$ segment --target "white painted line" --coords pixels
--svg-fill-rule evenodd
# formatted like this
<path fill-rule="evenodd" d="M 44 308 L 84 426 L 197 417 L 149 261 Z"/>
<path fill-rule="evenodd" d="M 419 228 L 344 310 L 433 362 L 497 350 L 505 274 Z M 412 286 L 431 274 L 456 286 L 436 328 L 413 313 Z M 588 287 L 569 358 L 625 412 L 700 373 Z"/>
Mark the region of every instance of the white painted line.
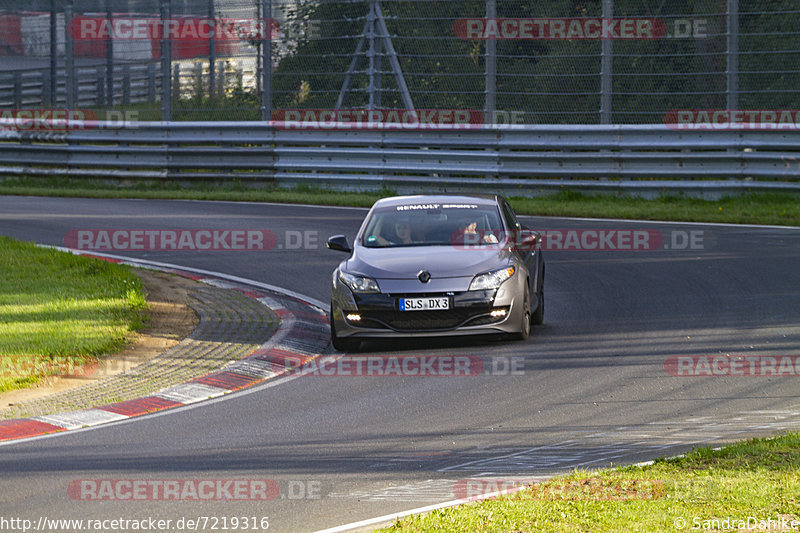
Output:
<path fill-rule="evenodd" d="M 319 355 L 313 349 L 309 349 L 302 342 L 293 342 L 291 335 L 290 337 L 283 339 L 272 347 L 276 349 L 298 354 L 299 355 L 310 356 Z"/>
<path fill-rule="evenodd" d="M 206 279 L 200 280 L 201 282 L 214 287 L 224 289 L 232 289 L 238 286 L 236 284 L 226 280 L 223 280 L 210 278 Z"/>
<path fill-rule="evenodd" d="M 800 230 L 800 227 L 794 226 L 765 225 L 703 222 L 692 222 L 649 220 L 576 217 L 543 216 L 537 215 L 524 215 L 518 214 L 518 218 L 541 218 L 553 220 L 587 221 L 594 222 L 610 221 L 611 222 L 624 222 L 658 224 L 675 224 L 701 226 L 705 225 L 709 226 L 730 227 L 757 228 L 782 229 Z M 271 202 L 245 202 L 223 201 L 204 201 L 209 202 L 235 204 L 266 205 L 277 206 L 292 206 L 310 208 L 340 210 L 348 210 L 367 211 L 371 208 L 365 208 L 349 206 L 328 206 L 305 204 L 286 204 Z M 201 200 L 184 200 L 195 202 L 205 202 Z"/>
<path fill-rule="evenodd" d="M 158 392 L 155 396 L 184 404 L 189 404 L 224 395 L 229 390 L 198 383 L 189 383 L 175 386 Z"/>
<path fill-rule="evenodd" d="M 650 224 L 677 225 L 700 226 L 710 226 L 736 228 L 767 229 L 796 230 L 800 230 L 800 226 L 761 225 L 753 224 L 718 223 L 710 222 L 694 222 L 674 221 L 627 219 L 599 218 L 565 217 L 549 217 L 533 215 L 518 215 L 519 219 L 530 218 L 543 218 L 551 220 L 562 220 L 588 222 L 612 222 L 627 223 Z"/>
<path fill-rule="evenodd" d="M 127 417 L 123 419 L 107 423 L 97 427 L 83 427 L 70 431 L 49 433 L 21 439 L 11 440 L 0 442 L 0 447 L 7 446 L 39 440 L 72 435 L 83 432 L 113 427 L 123 424 L 132 423 L 136 423 L 143 420 L 151 420 L 159 417 L 176 415 L 192 409 L 201 408 L 218 403 L 218 402 L 227 401 L 230 397 L 216 397 L 204 402 L 178 406 L 148 414 L 147 416 L 135 417 Z M 258 385 L 237 391 L 236 397 L 245 396 L 251 394 L 258 393 L 269 388 L 282 385 L 299 377 L 299 375 L 291 375 L 278 380 L 271 380 Z"/>
<path fill-rule="evenodd" d="M 166 199 L 160 201 L 192 202 L 203 203 L 212 203 L 238 205 L 253 205 L 262 206 L 267 205 L 285 207 L 301 207 L 322 209 L 345 210 L 349 210 L 368 211 L 370 208 L 350 206 L 332 206 L 308 204 L 283 203 L 275 202 L 242 201 L 208 200 L 178 199 Z M 154 201 L 151 199 L 125 199 L 127 200 Z"/>
<path fill-rule="evenodd" d="M 367 527 L 385 523 L 390 523 L 402 518 L 412 515 L 418 514 L 422 514 L 437 510 L 497 497 L 503 495 L 509 495 L 521 490 L 525 487 L 515 487 L 511 489 L 484 494 L 473 498 L 453 500 L 441 503 L 418 508 L 368 519 L 314 532 L 315 533 L 338 533 Z"/>
<path fill-rule="evenodd" d="M 267 296 L 256 299 L 260 302 L 268 307 L 274 311 L 289 311 L 284 306 L 272 298 Z"/>
<path fill-rule="evenodd" d="M 132 266 L 157 270 L 166 269 L 193 273 L 227 279 L 243 285 L 249 285 L 294 298 L 308 304 L 310 308 L 325 316 L 325 304 L 310 297 L 282 288 L 243 278 L 195 268 L 88 251 L 83 251 L 49 245 L 37 244 L 41 247 L 58 250 L 78 255 L 89 254 L 117 260 Z M 96 425 L 113 426 L 122 423 L 139 420 L 139 417 L 131 417 L 98 409 L 89 410 L 38 417 L 33 419 L 71 430 L 0 442 L 0 446 L 9 446 L 19 443 L 95 429 Z M 154 395 L 183 404 L 166 410 L 149 414 L 147 418 L 162 416 L 201 406 L 213 404 L 228 399 L 223 397 L 229 390 L 197 383 L 189 383 L 166 389 Z M 269 349 L 286 337 L 297 322 L 293 315 L 283 320 L 283 326 L 259 349 Z M 231 364 L 249 365 L 248 367 L 240 366 L 240 370 L 248 369 L 252 375 L 275 377 L 275 373 L 259 367 L 262 362 L 271 368 L 270 362 L 251 359 L 244 359 Z M 300 376 L 286 376 L 281 380 L 265 382 L 237 392 L 237 396 L 250 394 L 288 382 Z M 277 308 L 282 308 L 275 300 L 266 297 L 258 299 L 261 303 L 273 302 Z"/>
<path fill-rule="evenodd" d="M 90 409 L 81 411 L 60 413 L 36 417 L 33 419 L 67 429 L 75 429 L 84 427 L 88 427 L 129 418 L 128 416 L 97 409 Z"/>
<path fill-rule="evenodd" d="M 572 444 L 576 444 L 580 441 L 572 440 L 567 440 L 562 442 L 546 445 L 542 445 L 508 454 L 487 458 L 478 459 L 440 469 L 437 471 L 442 472 L 461 468 L 479 463 L 496 462 L 501 460 L 526 454 L 536 451 L 550 449 L 562 449 Z M 562 457 L 559 455 L 555 457 Z"/>
<path fill-rule="evenodd" d="M 247 358 L 242 360 L 232 362 L 226 365 L 222 369 L 222 371 L 233 372 L 249 375 L 266 379 L 277 375 L 271 367 L 271 365 L 268 361 L 251 358 Z"/>
<path fill-rule="evenodd" d="M 248 279 L 213 271 L 178 265 L 103 253 L 86 250 L 77 250 L 63 247 L 47 245 L 39 245 L 43 247 L 54 249 L 79 255 L 87 254 L 135 263 L 137 265 L 148 265 L 161 268 L 171 269 L 219 278 L 263 289 L 297 299 L 309 304 L 321 311 L 327 309 L 328 305 L 314 298 L 286 289 L 272 285 Z"/>

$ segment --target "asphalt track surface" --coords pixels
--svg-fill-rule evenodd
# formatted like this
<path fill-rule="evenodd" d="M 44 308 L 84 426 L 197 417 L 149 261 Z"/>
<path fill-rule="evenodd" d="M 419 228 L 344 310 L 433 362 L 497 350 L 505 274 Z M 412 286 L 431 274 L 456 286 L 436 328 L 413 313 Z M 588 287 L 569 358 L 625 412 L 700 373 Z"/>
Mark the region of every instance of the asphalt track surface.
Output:
<path fill-rule="evenodd" d="M 206 517 L 269 517 L 269 531 L 311 531 L 453 499 L 463 478 L 533 478 L 579 467 L 586 468 L 639 461 L 684 451 L 699 443 L 716 443 L 800 427 L 799 377 L 675 377 L 664 363 L 677 355 L 800 355 L 800 230 L 785 229 L 523 217 L 525 224 L 541 230 L 638 230 L 656 232 L 664 241 L 654 250 L 547 250 L 546 318 L 526 342 L 467 338 L 367 344 L 360 355 L 470 355 L 484 359 L 488 373 L 468 377 L 305 377 L 280 381 L 232 396 L 123 423 L 0 446 L 0 516 L 33 519 L 172 519 Z M 328 302 L 330 273 L 345 255 L 324 249 L 325 238 L 341 232 L 352 240 L 365 210 L 216 202 L 59 199 L 0 197 L 0 235 L 62 246 L 67 232 L 78 229 L 266 229 L 275 233 L 281 246 L 268 251 L 112 251 L 117 254 L 217 271 L 272 284 Z M 70 482 L 88 479 L 144 480 L 265 479 L 277 481 L 281 493 L 272 501 L 83 501 L 69 497 Z M 314 236 L 306 249 L 286 249 L 286 231 Z M 690 232 L 695 232 L 695 247 L 676 249 Z M 513 375 L 506 371 L 510 362 L 521 365 Z"/>

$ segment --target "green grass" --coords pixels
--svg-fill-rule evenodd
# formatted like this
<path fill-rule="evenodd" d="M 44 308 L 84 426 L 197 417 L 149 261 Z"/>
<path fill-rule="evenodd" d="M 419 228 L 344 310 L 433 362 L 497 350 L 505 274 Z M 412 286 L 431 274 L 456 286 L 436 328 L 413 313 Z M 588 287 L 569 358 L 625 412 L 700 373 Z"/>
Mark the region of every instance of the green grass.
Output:
<path fill-rule="evenodd" d="M 45 376 L 68 373 L 70 369 L 122 348 L 131 332 L 140 328 L 145 320 L 146 303 L 140 280 L 126 267 L 91 258 L 41 248 L 0 236 L 0 365 L 0 391 L 29 386 Z"/>
<path fill-rule="evenodd" d="M 739 196 L 727 196 L 715 201 L 683 196 L 665 196 L 649 199 L 627 196 L 586 195 L 564 191 L 544 198 L 511 198 L 512 206 L 521 213 L 551 216 L 564 216 L 675 221 L 800 226 L 800 195 L 788 193 L 750 193 Z"/>
<path fill-rule="evenodd" d="M 528 488 L 509 496 L 436 511 L 420 516 L 409 517 L 381 531 L 390 532 L 423 532 L 446 531 L 495 532 L 602 531 L 606 532 L 708 530 L 717 525 L 710 520 L 782 519 L 798 521 L 794 530 L 800 529 L 800 434 L 790 434 L 775 438 L 757 439 L 731 445 L 717 451 L 707 448 L 698 449 L 680 458 L 658 460 L 651 466 L 608 469 L 595 473 L 579 472 Z"/>
<path fill-rule="evenodd" d="M 511 202 L 517 213 L 531 215 L 733 223 L 762 224 L 800 226 L 800 196 L 789 193 L 749 193 L 711 201 L 683 196 L 664 196 L 650 200 L 631 196 L 593 195 L 563 191 L 536 198 L 512 197 Z M 217 200 L 315 204 L 322 205 L 370 207 L 377 199 L 395 194 L 392 190 L 373 192 L 339 192 L 311 187 L 287 189 L 241 179 L 232 179 L 224 183 L 197 182 L 188 184 L 153 180 L 122 182 L 58 178 L 8 178 L 0 182 L 0 194 L 9 195 L 57 196 L 70 197 Z"/>

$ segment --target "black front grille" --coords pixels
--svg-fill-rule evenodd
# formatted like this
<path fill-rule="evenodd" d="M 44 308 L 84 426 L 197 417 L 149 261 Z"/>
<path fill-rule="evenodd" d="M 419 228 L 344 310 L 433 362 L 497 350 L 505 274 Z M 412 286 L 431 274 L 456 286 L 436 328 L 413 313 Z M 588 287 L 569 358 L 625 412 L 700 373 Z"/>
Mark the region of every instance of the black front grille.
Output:
<path fill-rule="evenodd" d="M 471 326 L 488 324 L 502 320 L 502 317 L 495 318 L 488 315 L 488 310 L 460 309 L 453 309 L 445 311 L 370 311 L 361 313 L 362 319 L 357 325 L 364 327 L 405 331 L 446 330 L 455 328 L 462 325 L 467 325 Z"/>
<path fill-rule="evenodd" d="M 361 316 L 361 321 L 348 322 L 353 326 L 365 328 L 404 331 L 422 331 L 449 330 L 462 326 L 482 325 L 500 321 L 504 318 L 493 318 L 488 315 L 493 308 L 494 290 L 448 293 L 431 293 L 359 294 L 355 295 L 358 312 Z M 446 297 L 450 298 L 451 309 L 447 310 L 415 311 L 400 311 L 398 305 L 399 298 L 424 297 Z"/>

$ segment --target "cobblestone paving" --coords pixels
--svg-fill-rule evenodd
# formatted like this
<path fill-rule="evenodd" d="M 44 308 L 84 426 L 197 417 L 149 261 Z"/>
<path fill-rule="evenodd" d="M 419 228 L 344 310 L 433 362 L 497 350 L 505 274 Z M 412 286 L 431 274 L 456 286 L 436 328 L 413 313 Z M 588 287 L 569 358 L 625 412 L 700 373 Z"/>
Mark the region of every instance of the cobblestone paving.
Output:
<path fill-rule="evenodd" d="M 0 410 L 0 419 L 31 417 L 93 407 L 138 398 L 178 384 L 221 368 L 230 362 L 244 358 L 265 342 L 278 327 L 280 320 L 268 307 L 236 290 L 227 290 L 199 284 L 191 293 L 189 304 L 199 316 L 200 323 L 186 339 L 157 357 L 126 372 L 39 399 L 25 401 L 13 406 Z"/>

